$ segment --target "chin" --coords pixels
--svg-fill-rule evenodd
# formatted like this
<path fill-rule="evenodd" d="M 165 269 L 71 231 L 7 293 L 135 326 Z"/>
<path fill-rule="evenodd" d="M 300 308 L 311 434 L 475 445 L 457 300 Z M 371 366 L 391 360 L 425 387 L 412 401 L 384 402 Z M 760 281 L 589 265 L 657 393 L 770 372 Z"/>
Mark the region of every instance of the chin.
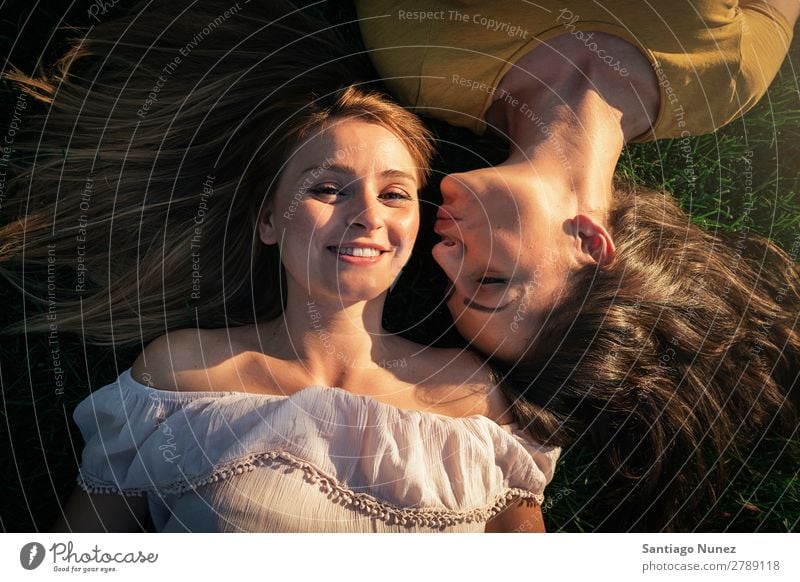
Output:
<path fill-rule="evenodd" d="M 345 281 L 339 280 L 337 285 L 328 291 L 335 296 L 343 303 L 347 304 L 378 299 L 384 296 L 388 293 L 389 285 L 377 285 L 370 281 Z"/>

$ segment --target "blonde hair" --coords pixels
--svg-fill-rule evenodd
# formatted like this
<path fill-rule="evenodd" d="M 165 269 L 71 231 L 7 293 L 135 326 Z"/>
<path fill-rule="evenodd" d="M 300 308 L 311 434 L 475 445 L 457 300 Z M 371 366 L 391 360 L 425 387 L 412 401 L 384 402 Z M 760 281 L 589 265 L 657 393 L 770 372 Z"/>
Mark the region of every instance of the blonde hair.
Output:
<path fill-rule="evenodd" d="M 8 185 L 24 214 L 0 228 L 0 273 L 21 290 L 19 273 L 8 267 L 12 259 L 52 269 L 71 268 L 75 276 L 75 288 L 48 290 L 54 304 L 27 280 L 26 295 L 49 309 L 3 330 L 7 333 L 47 331 L 55 317 L 59 330 L 80 333 L 91 343 L 108 346 L 145 341 L 173 328 L 192 326 L 211 328 L 247 324 L 278 316 L 282 306 L 277 248 L 264 246 L 256 235 L 258 214 L 290 152 L 305 135 L 332 119 L 355 117 L 379 124 L 403 139 L 420 169 L 420 181 L 425 182 L 432 151 L 429 135 L 417 118 L 378 92 L 347 85 L 372 73 L 368 61 L 327 25 L 275 2 L 252 3 L 232 13 L 228 3 L 202 2 L 182 14 L 179 7 L 158 4 L 158 12 L 145 12 L 95 26 L 88 38 L 79 39 L 50 74 L 34 78 L 15 72 L 7 77 L 50 109 L 28 121 L 29 129 L 15 147 L 30 160 Z"/>

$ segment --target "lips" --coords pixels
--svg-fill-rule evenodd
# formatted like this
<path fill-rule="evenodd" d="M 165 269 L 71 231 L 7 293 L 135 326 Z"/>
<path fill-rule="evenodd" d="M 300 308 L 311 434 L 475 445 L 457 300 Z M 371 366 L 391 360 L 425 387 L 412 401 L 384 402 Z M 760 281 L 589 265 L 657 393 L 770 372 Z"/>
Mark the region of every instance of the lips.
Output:
<path fill-rule="evenodd" d="M 380 255 L 383 251 L 373 248 L 345 247 L 339 247 L 335 249 L 338 255 L 346 255 L 360 257 L 375 257 Z"/>
<path fill-rule="evenodd" d="M 378 261 L 387 253 L 392 250 L 372 243 L 350 242 L 334 246 L 328 246 L 327 250 L 337 255 L 338 259 L 347 263 L 356 264 L 373 263 Z"/>
<path fill-rule="evenodd" d="M 434 232 L 441 233 L 454 227 L 460 219 L 454 216 L 452 212 L 446 207 L 443 206 L 439 208 L 434 225 Z"/>

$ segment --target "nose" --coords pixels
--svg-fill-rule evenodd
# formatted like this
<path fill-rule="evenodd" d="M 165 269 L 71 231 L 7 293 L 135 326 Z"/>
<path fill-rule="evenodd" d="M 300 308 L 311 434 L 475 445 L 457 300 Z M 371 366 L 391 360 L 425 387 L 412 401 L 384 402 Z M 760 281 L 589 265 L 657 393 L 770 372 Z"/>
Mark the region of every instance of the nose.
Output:
<path fill-rule="evenodd" d="M 353 196 L 348 209 L 350 214 L 349 221 L 350 226 L 360 228 L 368 232 L 380 229 L 384 226 L 384 215 L 385 207 L 380 202 L 375 194 L 365 188 L 357 195 Z"/>
<path fill-rule="evenodd" d="M 449 240 L 445 243 L 440 243 L 434 246 L 432 250 L 432 256 L 437 263 L 451 282 L 456 282 L 463 275 L 465 268 L 465 247 L 459 240 Z"/>
<path fill-rule="evenodd" d="M 475 197 L 475 192 L 470 185 L 465 173 L 453 173 L 445 176 L 440 183 L 440 190 L 445 205 L 462 205 L 466 204 Z"/>

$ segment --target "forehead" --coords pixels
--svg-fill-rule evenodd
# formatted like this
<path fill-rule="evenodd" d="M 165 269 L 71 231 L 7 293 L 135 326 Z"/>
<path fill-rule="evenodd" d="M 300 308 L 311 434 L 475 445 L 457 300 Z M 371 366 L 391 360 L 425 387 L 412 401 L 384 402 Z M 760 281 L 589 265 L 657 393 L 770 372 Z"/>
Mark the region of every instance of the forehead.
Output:
<path fill-rule="evenodd" d="M 335 120 L 324 127 L 317 129 L 296 148 L 292 158 L 316 159 L 324 166 L 331 166 L 337 164 L 346 164 L 357 168 L 362 171 L 377 170 L 391 168 L 409 171 L 415 168 L 414 160 L 401 139 L 381 125 L 354 119 Z"/>

